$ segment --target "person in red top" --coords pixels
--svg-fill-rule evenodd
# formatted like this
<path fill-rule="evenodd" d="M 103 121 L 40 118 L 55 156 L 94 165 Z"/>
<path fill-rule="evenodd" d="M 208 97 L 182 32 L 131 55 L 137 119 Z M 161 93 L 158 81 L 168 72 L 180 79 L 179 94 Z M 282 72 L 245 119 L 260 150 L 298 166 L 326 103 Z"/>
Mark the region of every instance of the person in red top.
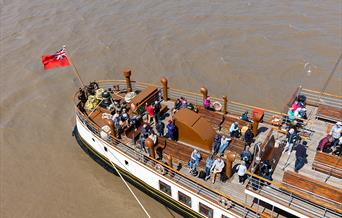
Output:
<path fill-rule="evenodd" d="M 154 118 L 154 107 L 152 105 L 148 105 L 146 102 L 144 109 L 146 110 L 148 119 L 148 123 L 152 122 L 151 121 L 151 118 Z"/>
<path fill-rule="evenodd" d="M 332 146 L 332 142 L 333 140 L 331 136 L 332 135 L 327 135 L 327 136 L 321 139 L 317 148 L 317 150 L 321 151 L 326 152 L 328 148 L 330 148 Z"/>

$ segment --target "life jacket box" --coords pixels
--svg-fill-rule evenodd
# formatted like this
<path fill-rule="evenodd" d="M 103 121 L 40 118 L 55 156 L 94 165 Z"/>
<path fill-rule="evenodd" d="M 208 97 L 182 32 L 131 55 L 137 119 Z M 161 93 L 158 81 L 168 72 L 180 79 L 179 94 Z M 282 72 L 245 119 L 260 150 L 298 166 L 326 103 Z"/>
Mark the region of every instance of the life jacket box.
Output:
<path fill-rule="evenodd" d="M 264 110 L 263 110 L 259 108 L 254 108 L 252 111 L 252 118 L 254 121 L 257 117 L 259 119 L 260 117 L 260 122 L 262 122 L 264 115 Z"/>

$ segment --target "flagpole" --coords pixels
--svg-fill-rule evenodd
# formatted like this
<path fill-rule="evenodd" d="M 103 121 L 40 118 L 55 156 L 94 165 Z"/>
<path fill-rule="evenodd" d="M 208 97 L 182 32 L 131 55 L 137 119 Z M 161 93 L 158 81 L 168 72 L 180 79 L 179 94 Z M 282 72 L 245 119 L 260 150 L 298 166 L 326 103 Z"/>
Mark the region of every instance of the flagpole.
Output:
<path fill-rule="evenodd" d="M 82 87 L 86 87 L 85 86 L 76 67 L 72 62 L 70 57 L 67 52 L 66 47 L 64 44 L 63 47 L 65 50 L 65 52 L 67 55 L 68 60 L 70 64 L 73 68 L 73 71 L 79 80 L 82 86 Z"/>

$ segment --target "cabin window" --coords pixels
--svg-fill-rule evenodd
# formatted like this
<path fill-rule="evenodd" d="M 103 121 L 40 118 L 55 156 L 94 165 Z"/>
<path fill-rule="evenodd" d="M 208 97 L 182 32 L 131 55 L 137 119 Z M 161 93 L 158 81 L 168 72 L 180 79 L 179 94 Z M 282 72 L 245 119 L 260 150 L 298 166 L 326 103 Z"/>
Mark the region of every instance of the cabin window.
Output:
<path fill-rule="evenodd" d="M 170 186 L 165 183 L 161 181 L 159 181 L 159 187 L 161 191 L 171 196 L 171 186 Z"/>
<path fill-rule="evenodd" d="M 209 207 L 201 203 L 199 203 L 199 212 L 207 217 L 212 218 L 213 216 L 213 209 L 212 209 Z"/>
<path fill-rule="evenodd" d="M 179 191 L 178 192 L 178 200 L 183 203 L 190 207 L 191 207 L 191 197 L 190 197 Z"/>

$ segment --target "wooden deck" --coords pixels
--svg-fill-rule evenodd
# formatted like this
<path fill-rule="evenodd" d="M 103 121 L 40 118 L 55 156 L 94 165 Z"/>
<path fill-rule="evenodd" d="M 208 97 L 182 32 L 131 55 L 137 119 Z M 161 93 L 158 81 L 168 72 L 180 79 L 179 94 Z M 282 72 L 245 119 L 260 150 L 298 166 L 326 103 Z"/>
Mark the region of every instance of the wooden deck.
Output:
<path fill-rule="evenodd" d="M 173 168 L 180 164 L 182 166 L 180 170 L 182 173 L 187 174 L 193 179 L 209 187 L 232 197 L 253 207 L 260 207 L 253 203 L 253 198 L 245 194 L 245 185 L 238 184 L 238 177 L 235 173 L 227 181 L 221 181 L 218 177 L 213 185 L 210 180 L 206 181 L 197 177 L 194 177 L 188 173 L 187 161 L 190 159 L 190 155 L 193 149 L 194 145 L 185 145 L 184 149 L 176 151 L 173 147 L 166 148 L 165 153 L 172 153 L 173 157 Z M 308 141 L 307 158 L 308 162 L 299 172 L 301 175 L 313 178 L 323 183 L 331 185 L 340 190 L 342 189 L 342 180 L 333 176 L 316 171 L 312 169 L 312 164 L 314 160 L 317 145 L 319 141 L 326 133 L 326 129 L 330 124 L 322 120 L 315 119 L 320 112 L 319 108 L 310 107 L 308 110 L 309 121 L 305 128 L 308 132 L 312 133 L 306 140 Z M 212 111 L 208 111 L 199 106 L 199 114 L 210 122 L 217 133 L 228 135 L 231 122 L 238 121 L 240 126 L 249 124 L 247 122 L 239 120 L 238 117 L 230 114 L 226 115 Z M 295 157 L 294 150 L 289 157 L 286 153 L 281 156 L 281 151 L 283 147 L 276 147 L 267 155 L 275 164 L 273 176 L 274 181 L 282 181 L 285 170 L 293 171 L 294 167 Z M 255 143 L 259 142 L 264 142 L 267 137 L 272 136 L 276 141 L 275 146 L 279 145 L 281 140 L 287 137 L 279 131 L 274 131 L 271 133 L 273 126 L 263 123 L 259 124 L 259 133 L 255 138 L 255 142 L 252 144 L 251 151 L 253 151 Z M 230 148 L 232 150 L 238 154 L 236 159 L 233 164 L 233 167 L 240 163 L 239 155 L 244 146 L 244 142 L 240 139 L 234 139 Z M 91 119 L 101 127 L 108 124 L 102 117 L 103 112 L 109 113 L 104 109 L 98 109 L 91 113 Z M 174 103 L 173 101 L 161 102 L 168 110 L 165 114 L 169 116 L 164 117 L 165 127 L 171 116 Z M 122 142 L 141 152 L 146 152 L 141 150 L 136 146 L 131 138 L 123 135 Z M 205 166 L 205 161 L 209 153 L 202 152 L 203 158 L 199 165 L 199 171 L 204 170 Z M 278 217 L 285 217 L 287 216 L 278 214 Z M 163 163 L 168 161 L 164 158 Z M 151 127 L 156 131 L 154 125 Z M 147 101 L 145 97 L 143 101 Z M 273 212 L 274 217 L 276 212 Z"/>
<path fill-rule="evenodd" d="M 318 107 L 318 110 L 316 115 L 317 119 L 327 120 L 328 121 L 333 122 L 337 122 L 342 120 L 342 108 L 339 108 L 326 105 L 322 104 L 321 103 Z"/>

